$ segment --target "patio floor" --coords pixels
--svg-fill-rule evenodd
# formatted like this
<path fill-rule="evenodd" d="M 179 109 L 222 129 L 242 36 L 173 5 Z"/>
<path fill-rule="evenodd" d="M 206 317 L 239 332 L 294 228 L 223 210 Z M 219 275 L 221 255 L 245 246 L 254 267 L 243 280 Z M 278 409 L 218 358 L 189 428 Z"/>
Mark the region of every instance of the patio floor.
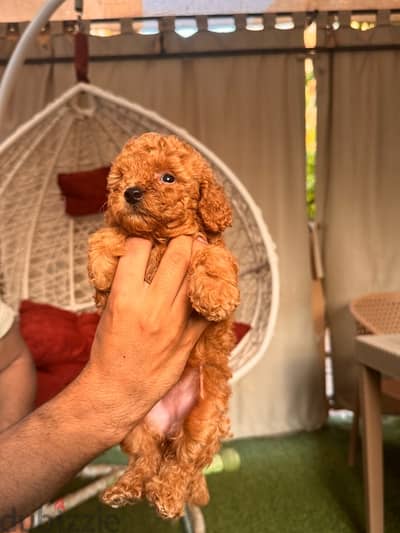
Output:
<path fill-rule="evenodd" d="M 360 453 L 356 468 L 350 469 L 346 463 L 347 448 L 351 419 L 334 416 L 324 429 L 310 433 L 301 433 L 283 437 L 244 439 L 230 442 L 225 448 L 233 448 L 240 456 L 240 468 L 208 475 L 211 502 L 204 512 L 208 533 L 352 533 L 365 531 L 361 458 Z M 120 510 L 108 509 L 93 499 L 73 511 L 66 513 L 50 524 L 37 529 L 36 532 L 135 533 L 180 533 L 183 529 L 180 523 L 166 523 L 156 517 L 154 512 L 144 504 Z M 400 532 L 400 418 L 387 417 L 384 423 L 385 445 L 385 479 L 386 533 Z"/>

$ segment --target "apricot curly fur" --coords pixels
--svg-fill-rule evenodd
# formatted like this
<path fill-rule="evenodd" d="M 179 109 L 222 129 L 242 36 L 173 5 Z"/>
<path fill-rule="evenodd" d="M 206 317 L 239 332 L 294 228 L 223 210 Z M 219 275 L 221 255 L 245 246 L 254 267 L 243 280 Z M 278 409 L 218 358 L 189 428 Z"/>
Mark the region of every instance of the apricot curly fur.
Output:
<path fill-rule="evenodd" d="M 189 271 L 189 295 L 194 309 L 211 322 L 190 355 L 187 365 L 201 369 L 203 387 L 200 399 L 174 435 L 160 434 L 144 421 L 127 436 L 121 446 L 131 457 L 126 473 L 101 496 L 104 502 L 114 507 L 130 504 L 145 497 L 163 518 L 174 518 L 182 515 L 187 502 L 205 506 L 209 499 L 206 481 L 202 472 L 218 450 L 222 439 L 230 435 L 227 411 L 230 392 L 229 380 L 231 376 L 228 362 L 230 353 L 234 345 L 231 316 L 239 301 L 237 262 L 225 246 L 220 233 L 232 223 L 232 212 L 221 186 L 217 184 L 209 165 L 198 152 L 175 136 L 148 133 L 128 141 L 113 163 L 108 179 L 108 208 L 105 216 L 106 226 L 90 236 L 88 269 L 90 280 L 96 290 L 95 300 L 100 311 L 105 306 L 119 257 L 124 254 L 124 242 L 129 235 L 152 239 L 153 246 L 145 278 L 151 282 L 169 240 L 179 235 L 204 236 L 210 244 L 194 255 Z M 143 192 L 143 198 L 133 206 L 123 196 L 128 187 L 139 187 Z M 175 177 L 174 183 L 163 183 L 162 177 L 166 172 Z"/>

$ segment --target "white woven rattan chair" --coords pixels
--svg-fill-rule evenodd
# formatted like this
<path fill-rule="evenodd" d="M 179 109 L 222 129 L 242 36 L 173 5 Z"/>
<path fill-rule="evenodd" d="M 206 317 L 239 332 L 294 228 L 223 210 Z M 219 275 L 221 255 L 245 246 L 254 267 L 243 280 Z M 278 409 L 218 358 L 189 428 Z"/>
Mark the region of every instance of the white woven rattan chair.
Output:
<path fill-rule="evenodd" d="M 234 226 L 226 234 L 228 244 L 238 259 L 240 266 L 241 303 L 236 315 L 237 320 L 248 324 L 252 327 L 232 353 L 231 365 L 235 382 L 247 373 L 266 352 L 274 329 L 278 306 L 279 281 L 275 248 L 259 210 L 240 181 L 218 157 L 186 132 L 152 112 L 91 85 L 79 83 L 20 128 L 0 146 L 0 258 L 5 301 L 16 310 L 22 298 L 43 302 L 74 311 L 93 309 L 92 291 L 88 283 L 86 267 L 87 237 L 102 224 L 102 214 L 71 218 L 65 214 L 64 203 L 57 182 L 57 173 L 94 169 L 110 163 L 129 137 L 148 131 L 174 133 L 193 145 L 209 162 L 230 198 L 234 213 Z M 108 481 L 119 471 L 107 471 Z"/>

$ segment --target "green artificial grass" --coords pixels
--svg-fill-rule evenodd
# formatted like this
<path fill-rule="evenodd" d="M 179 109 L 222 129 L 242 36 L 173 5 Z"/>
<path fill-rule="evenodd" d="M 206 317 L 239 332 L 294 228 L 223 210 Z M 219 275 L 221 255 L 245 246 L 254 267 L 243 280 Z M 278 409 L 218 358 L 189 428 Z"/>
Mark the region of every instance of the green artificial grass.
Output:
<path fill-rule="evenodd" d="M 223 453 L 223 461 L 230 471 L 221 469 L 221 461 L 216 464 L 215 473 L 207 475 L 212 502 L 203 510 L 208 533 L 349 533 L 365 531 L 361 456 L 360 452 L 356 467 L 350 469 L 346 462 L 349 433 L 351 421 L 337 418 L 331 418 L 326 428 L 310 433 L 301 433 L 280 437 L 244 439 L 228 442 Z M 38 528 L 36 532 L 77 533 L 181 533 L 183 529 L 180 523 L 163 522 L 145 503 L 119 510 L 111 510 L 93 499 L 74 510 L 69 512 L 47 525 Z M 400 529 L 400 419 L 387 418 L 384 425 L 385 451 L 385 503 L 386 533 L 398 533 Z M 236 459 L 237 453 L 240 458 L 240 467 Z M 107 459 L 113 459 L 112 452 Z"/>

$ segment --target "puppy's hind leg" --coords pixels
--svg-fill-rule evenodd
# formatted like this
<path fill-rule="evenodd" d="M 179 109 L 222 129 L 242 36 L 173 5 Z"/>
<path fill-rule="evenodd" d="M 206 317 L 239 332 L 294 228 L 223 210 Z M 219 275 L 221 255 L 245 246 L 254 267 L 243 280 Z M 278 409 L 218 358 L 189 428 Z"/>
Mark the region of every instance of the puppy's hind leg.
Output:
<path fill-rule="evenodd" d="M 214 455 L 220 448 L 221 440 L 229 434 L 229 423 L 227 415 L 227 406 L 230 389 L 224 373 L 215 368 L 204 368 L 204 398 L 199 401 L 185 421 L 183 434 L 174 443 L 174 454 L 162 462 L 158 474 L 146 484 L 146 496 L 155 507 L 162 518 L 175 518 L 183 515 L 184 506 L 187 501 L 204 505 L 208 502 L 207 490 L 200 477 L 204 468 L 211 463 Z"/>
<path fill-rule="evenodd" d="M 146 481 L 155 475 L 159 468 L 161 458 L 159 437 L 147 430 L 146 426 L 142 425 L 134 429 L 125 439 L 123 443 L 123 448 L 131 457 L 126 471 L 117 481 L 114 485 L 106 490 L 101 497 L 102 501 L 112 507 L 120 507 L 128 504 L 132 504 L 143 497 L 144 488 Z"/>
<path fill-rule="evenodd" d="M 188 494 L 188 503 L 190 503 L 201 507 L 208 504 L 210 498 L 206 478 L 202 472 L 195 473 L 195 475 L 189 487 Z"/>

